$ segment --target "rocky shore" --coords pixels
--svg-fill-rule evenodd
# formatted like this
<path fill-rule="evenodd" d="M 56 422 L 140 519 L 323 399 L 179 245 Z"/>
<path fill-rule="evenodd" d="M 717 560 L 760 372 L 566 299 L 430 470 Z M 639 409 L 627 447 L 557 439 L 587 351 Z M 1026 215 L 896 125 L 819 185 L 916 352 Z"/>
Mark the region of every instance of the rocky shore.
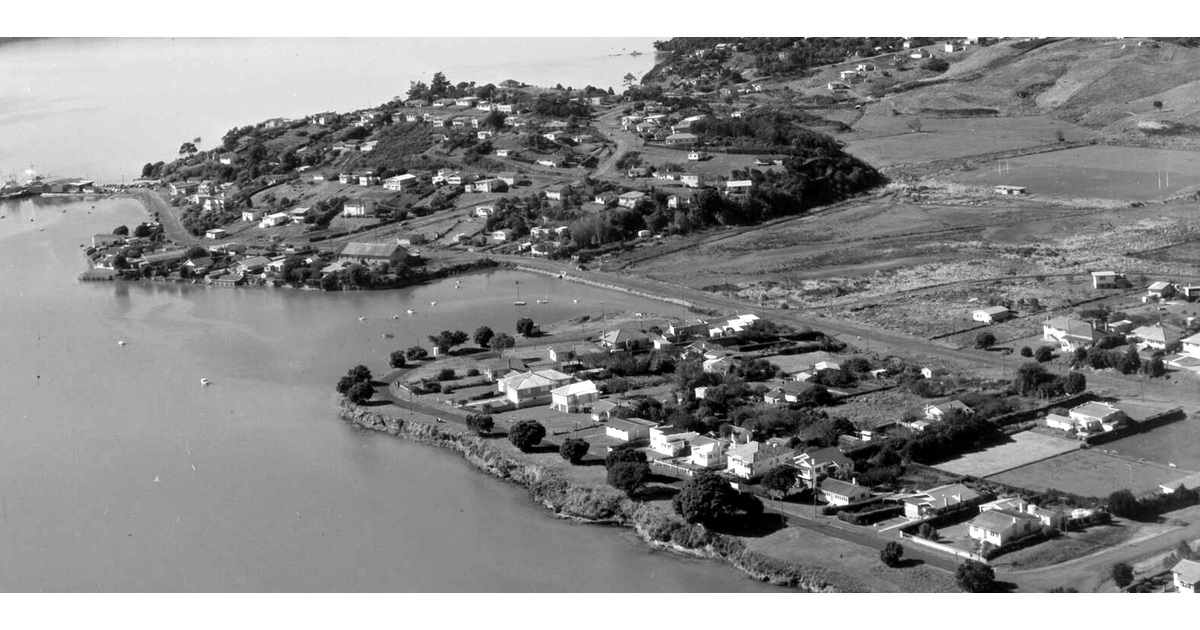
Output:
<path fill-rule="evenodd" d="M 458 453 L 475 467 L 493 476 L 521 485 L 527 489 L 532 499 L 553 512 L 556 517 L 588 523 L 631 527 L 649 546 L 690 556 L 724 561 L 756 580 L 812 592 L 867 592 L 865 585 L 855 579 L 825 569 L 776 558 L 748 549 L 741 538 L 709 531 L 700 525 L 688 524 L 674 514 L 655 506 L 632 501 L 613 489 L 576 485 L 542 466 L 520 460 L 518 454 L 501 441 L 478 436 L 459 428 L 389 417 L 343 400 L 339 415 L 346 421 L 408 440 L 445 448 Z"/>

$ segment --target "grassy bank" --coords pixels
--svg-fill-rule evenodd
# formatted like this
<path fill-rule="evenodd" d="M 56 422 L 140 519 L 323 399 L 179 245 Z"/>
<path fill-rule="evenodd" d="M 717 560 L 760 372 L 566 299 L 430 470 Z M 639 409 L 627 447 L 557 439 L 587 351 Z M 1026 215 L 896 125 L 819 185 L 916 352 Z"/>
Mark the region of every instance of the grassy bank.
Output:
<path fill-rule="evenodd" d="M 651 546 L 687 555 L 724 561 L 757 580 L 813 592 L 868 592 L 866 586 L 860 581 L 825 568 L 774 557 L 749 549 L 742 538 L 710 531 L 699 525 L 688 524 L 676 515 L 660 507 L 630 500 L 613 488 L 587 486 L 574 483 L 550 467 L 525 459 L 522 453 L 503 440 L 478 436 L 457 427 L 390 417 L 343 401 L 339 415 L 346 421 L 412 441 L 441 447 L 457 452 L 477 468 L 496 477 L 524 486 L 534 501 L 552 511 L 556 516 L 589 523 L 618 525 L 632 528 Z"/>

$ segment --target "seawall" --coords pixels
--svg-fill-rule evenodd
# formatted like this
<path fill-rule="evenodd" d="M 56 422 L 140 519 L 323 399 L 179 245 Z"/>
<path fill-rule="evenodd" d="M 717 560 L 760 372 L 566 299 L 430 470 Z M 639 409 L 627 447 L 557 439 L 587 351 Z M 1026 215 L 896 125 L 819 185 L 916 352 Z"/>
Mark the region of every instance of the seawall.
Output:
<path fill-rule="evenodd" d="M 817 566 L 809 566 L 772 557 L 747 549 L 741 539 L 709 531 L 699 525 L 688 524 L 674 514 L 655 506 L 632 501 L 613 489 L 576 485 L 544 466 L 518 459 L 496 440 L 477 436 L 459 428 L 389 417 L 345 401 L 341 404 L 340 415 L 346 421 L 408 440 L 440 447 L 459 453 L 471 464 L 485 473 L 524 486 L 534 501 L 552 511 L 556 517 L 594 524 L 618 525 L 632 528 L 649 546 L 690 556 L 724 561 L 756 580 L 812 592 L 869 592 L 863 584 L 854 579 Z"/>

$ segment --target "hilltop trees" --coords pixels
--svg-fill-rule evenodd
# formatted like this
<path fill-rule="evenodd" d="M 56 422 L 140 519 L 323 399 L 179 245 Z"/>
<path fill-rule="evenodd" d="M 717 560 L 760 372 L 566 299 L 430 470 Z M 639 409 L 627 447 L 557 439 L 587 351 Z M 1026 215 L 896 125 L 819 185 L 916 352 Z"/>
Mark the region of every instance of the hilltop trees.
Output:
<path fill-rule="evenodd" d="M 488 345 L 491 349 L 501 353 L 506 349 L 513 348 L 515 345 L 515 339 L 506 333 L 499 333 L 490 338 Z"/>
<path fill-rule="evenodd" d="M 489 326 L 481 326 L 474 332 L 473 339 L 476 344 L 482 348 L 488 348 L 491 340 L 495 337 L 495 334 Z"/>
<path fill-rule="evenodd" d="M 375 392 L 371 382 L 372 376 L 370 371 L 365 365 L 358 365 L 350 370 L 337 383 L 336 390 L 348 400 L 356 404 L 360 404 L 371 398 Z"/>
<path fill-rule="evenodd" d="M 533 337 L 537 326 L 531 318 L 524 317 L 519 319 L 516 324 L 516 332 L 526 337 Z"/>
<path fill-rule="evenodd" d="M 454 347 L 466 343 L 469 339 L 467 334 L 462 331 L 447 331 L 445 330 L 436 335 L 427 336 L 431 343 L 437 349 L 439 354 L 444 354 Z"/>
<path fill-rule="evenodd" d="M 390 354 L 389 365 L 394 369 L 399 369 L 405 367 L 406 363 L 406 359 L 404 351 L 398 350 L 393 352 Z"/>

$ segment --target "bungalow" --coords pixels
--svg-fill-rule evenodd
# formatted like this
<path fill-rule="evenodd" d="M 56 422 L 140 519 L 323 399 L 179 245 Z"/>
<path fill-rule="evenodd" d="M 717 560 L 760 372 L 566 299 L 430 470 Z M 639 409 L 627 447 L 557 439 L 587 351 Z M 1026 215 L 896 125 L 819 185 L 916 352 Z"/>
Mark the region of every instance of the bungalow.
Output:
<path fill-rule="evenodd" d="M 1107 403 L 1092 401 L 1083 404 L 1069 410 L 1069 417 L 1079 427 L 1088 432 L 1111 431 L 1119 425 L 1125 416 L 1121 410 Z"/>
<path fill-rule="evenodd" d="M 814 383 L 795 381 L 785 381 L 775 388 L 764 394 L 764 401 L 770 404 L 775 404 L 794 403 L 799 401 L 800 397 L 815 387 Z"/>
<path fill-rule="evenodd" d="M 425 235 L 420 233 L 411 233 L 397 238 L 397 244 L 407 247 L 424 244 L 428 241 Z"/>
<path fill-rule="evenodd" d="M 359 147 L 360 152 L 372 152 L 380 142 L 376 140 L 363 142 Z"/>
<path fill-rule="evenodd" d="M 473 107 L 479 99 L 472 97 L 464 97 L 456 100 L 455 105 L 459 107 Z"/>
<path fill-rule="evenodd" d="M 364 187 L 378 185 L 380 182 L 380 178 L 372 174 L 358 174 L 358 185 Z"/>
<path fill-rule="evenodd" d="M 589 134 L 580 134 L 572 137 L 572 141 L 579 144 L 593 141 L 593 136 Z"/>
<path fill-rule="evenodd" d="M 186 195 L 196 192 L 199 186 L 199 182 L 174 182 L 169 185 L 170 192 L 173 196 Z"/>
<path fill-rule="evenodd" d="M 905 516 L 911 519 L 923 518 L 957 510 L 977 505 L 983 501 L 983 495 L 962 484 L 949 484 L 927 490 L 915 495 L 903 499 L 905 512 Z"/>
<path fill-rule="evenodd" d="M 540 157 L 536 162 L 537 164 L 553 168 L 561 168 L 565 163 L 564 159 L 561 155 L 555 154 L 553 155 Z"/>
<path fill-rule="evenodd" d="M 364 217 L 374 212 L 375 208 L 375 201 L 367 199 L 359 199 L 357 200 L 349 200 L 344 203 L 342 212 L 342 216 L 351 217 Z"/>
<path fill-rule="evenodd" d="M 486 140 L 491 139 L 494 135 L 493 131 L 484 130 L 478 131 L 476 135 L 478 140 Z"/>
<path fill-rule="evenodd" d="M 648 335 L 642 332 L 625 328 L 621 328 L 609 331 L 602 334 L 599 340 L 600 345 L 615 351 L 635 351 L 651 347 L 652 342 Z"/>
<path fill-rule="evenodd" d="M 1200 563 L 1192 560 L 1184 559 L 1174 565 L 1171 569 L 1173 577 L 1173 585 L 1176 593 L 1197 593 L 1200 585 Z"/>
<path fill-rule="evenodd" d="M 555 344 L 548 347 L 548 355 L 550 360 L 559 363 L 564 363 L 573 361 L 582 357 L 590 355 L 607 354 L 608 350 L 590 342 L 583 341 L 579 342 L 574 342 Z"/>
<path fill-rule="evenodd" d="M 501 172 L 496 176 L 503 181 L 510 187 L 515 185 L 518 177 L 517 173 L 513 172 Z"/>
<path fill-rule="evenodd" d="M 282 212 L 278 212 L 266 216 L 261 219 L 259 225 L 260 228 L 264 228 L 275 227 L 287 223 L 290 219 L 289 214 Z"/>
<path fill-rule="evenodd" d="M 968 533 L 970 538 L 997 546 L 1001 546 L 1037 532 L 1041 530 L 1041 521 L 1035 516 L 1016 511 L 1005 509 L 997 509 L 984 512 L 969 522 Z"/>
<path fill-rule="evenodd" d="M 264 256 L 254 256 L 235 263 L 231 269 L 240 274 L 250 274 L 261 273 L 264 269 L 272 260 Z"/>
<path fill-rule="evenodd" d="M 948 414 L 955 413 L 966 415 L 973 413 L 972 408 L 957 400 L 953 400 L 937 405 L 929 405 L 924 408 L 924 415 L 926 419 L 932 422 L 943 421 Z"/>
<path fill-rule="evenodd" d="M 853 461 L 835 447 L 826 447 L 797 455 L 794 459 L 794 463 L 799 470 L 799 478 L 812 486 L 817 478 L 830 475 L 843 470 L 852 472 L 854 467 Z"/>
<path fill-rule="evenodd" d="M 403 174 L 387 178 L 383 182 L 384 189 L 397 192 L 402 191 L 416 184 L 417 180 L 417 176 L 410 174 Z"/>
<path fill-rule="evenodd" d="M 668 146 L 694 146 L 699 139 L 696 135 L 689 133 L 675 133 L 666 137 L 665 142 Z"/>
<path fill-rule="evenodd" d="M 698 432 L 688 431 L 672 426 L 658 426 L 650 429 L 650 448 L 656 452 L 671 457 L 677 457 L 690 446 L 691 441 L 699 437 Z"/>
<path fill-rule="evenodd" d="M 214 278 L 210 277 L 210 283 L 216 286 L 238 286 L 244 284 L 245 280 L 243 274 L 224 274 Z"/>
<path fill-rule="evenodd" d="M 474 215 L 481 217 L 486 217 L 491 216 L 495 214 L 496 210 L 495 206 L 489 205 L 484 206 L 480 206 L 476 207 Z"/>
<path fill-rule="evenodd" d="M 597 400 L 592 406 L 592 419 L 596 422 L 606 422 L 613 419 L 613 413 L 623 405 L 617 403 L 609 400 Z"/>
<path fill-rule="evenodd" d="M 405 259 L 409 254 L 406 249 L 395 243 L 373 243 L 351 242 L 346 244 L 338 255 L 338 260 L 356 262 L 361 264 L 396 261 Z"/>
<path fill-rule="evenodd" d="M 525 370 L 524 360 L 520 358 L 511 357 L 498 359 L 487 365 L 482 369 L 485 377 L 493 381 L 497 381 L 513 372 Z"/>
<path fill-rule="evenodd" d="M 691 193 L 681 192 L 669 196 L 667 200 L 668 207 L 672 209 L 677 209 L 690 207 L 693 202 L 695 195 Z"/>
<path fill-rule="evenodd" d="M 507 376 L 498 382 L 498 387 L 514 405 L 519 408 L 550 403 L 552 399 L 551 391 L 568 383 L 572 380 L 570 376 L 554 370 L 542 370 L 535 372 L 515 373 Z"/>
<path fill-rule="evenodd" d="M 1147 291 L 1148 296 L 1160 299 L 1169 298 L 1175 294 L 1174 286 L 1170 282 L 1162 281 L 1152 283 L 1148 288 Z"/>
<path fill-rule="evenodd" d="M 223 165 L 233 165 L 237 160 L 239 156 L 235 153 L 231 152 L 227 152 L 220 155 L 219 159 L 219 163 Z"/>
<path fill-rule="evenodd" d="M 542 134 L 542 137 L 548 140 L 553 141 L 557 141 L 566 134 L 562 131 L 558 130 L 552 130 Z"/>
<path fill-rule="evenodd" d="M 1095 329 L 1091 323 L 1066 317 L 1055 317 L 1043 323 L 1043 339 L 1047 341 L 1053 341 L 1059 344 L 1063 351 L 1072 351 L 1080 347 L 1089 347 L 1093 345 L 1103 337 L 1104 333 Z"/>
<path fill-rule="evenodd" d="M 592 202 L 603 205 L 607 205 L 615 201 L 618 199 L 617 195 L 610 193 L 602 193 L 594 196 Z"/>
<path fill-rule="evenodd" d="M 777 467 L 788 464 L 794 457 L 794 450 L 784 447 L 772 446 L 755 441 L 732 446 L 726 454 L 728 462 L 728 471 L 733 475 L 746 479 L 759 477 Z"/>
<path fill-rule="evenodd" d="M 695 150 L 688 153 L 688 161 L 702 161 L 707 159 L 711 157 L 707 152 Z"/>
<path fill-rule="evenodd" d="M 752 180 L 731 180 L 726 182 L 725 193 L 727 195 L 732 195 L 748 193 L 753 185 Z"/>
<path fill-rule="evenodd" d="M 562 200 L 565 195 L 569 195 L 572 189 L 569 185 L 563 185 L 559 186 L 553 186 L 545 190 L 546 199 L 557 200 Z"/>
<path fill-rule="evenodd" d="M 504 149 L 497 149 L 495 152 L 496 155 L 500 157 L 510 157 L 514 154 L 515 150 L 506 148 Z"/>
<path fill-rule="evenodd" d="M 734 369 L 734 360 L 730 357 L 726 356 L 710 359 L 706 359 L 702 365 L 702 371 L 706 373 L 722 374 L 723 375 L 728 374 Z"/>
<path fill-rule="evenodd" d="M 640 202 L 648 196 L 640 191 L 630 191 L 622 194 L 617 198 L 619 206 L 627 208 L 635 208 L 638 204 Z"/>
<path fill-rule="evenodd" d="M 156 253 L 143 256 L 139 263 L 139 267 L 146 266 L 168 265 L 185 259 L 187 253 L 184 249 L 175 250 Z"/>
<path fill-rule="evenodd" d="M 678 177 L 677 173 L 665 171 L 656 171 L 652 174 L 653 178 L 666 181 L 675 181 Z M 635 170 L 640 173 L 644 173 L 646 169 L 630 169 L 630 176 L 632 177 Z"/>
<path fill-rule="evenodd" d="M 996 185 L 993 189 L 996 193 L 1004 195 L 1022 195 L 1026 193 L 1026 188 L 1021 186 L 1001 185 Z"/>
<path fill-rule="evenodd" d="M 498 242 L 507 242 L 512 240 L 514 233 L 512 229 L 507 229 L 507 228 L 491 232 L 491 238 Z"/>
<path fill-rule="evenodd" d="M 1157 324 L 1153 326 L 1144 326 L 1136 328 L 1132 331 L 1131 336 L 1137 339 L 1139 348 L 1149 348 L 1166 351 L 1172 351 L 1179 347 L 1183 334 L 1183 330 L 1168 324 Z"/>
<path fill-rule="evenodd" d="M 715 469 L 727 467 L 726 451 L 731 443 L 726 439 L 711 438 L 704 436 L 698 436 L 691 441 L 691 452 L 688 458 L 688 462 L 695 466 L 707 469 Z"/>
<path fill-rule="evenodd" d="M 1200 357 L 1200 333 L 1190 336 L 1181 340 L 1182 352 L 1196 357 Z"/>
<path fill-rule="evenodd" d="M 871 497 L 870 489 L 852 482 L 847 482 L 831 478 L 827 478 L 820 482 L 819 488 L 823 498 L 829 505 L 842 506 L 850 505 L 864 501 Z"/>
<path fill-rule="evenodd" d="M 587 380 L 564 385 L 551 391 L 551 408 L 560 411 L 570 413 L 581 411 L 590 410 L 591 406 L 599 399 L 599 393 L 593 381 Z"/>
<path fill-rule="evenodd" d="M 972 312 L 972 319 L 979 322 L 990 323 L 1001 322 L 1011 318 L 1014 315 L 1006 307 L 1000 306 L 987 307 L 989 308 L 978 309 Z"/>
<path fill-rule="evenodd" d="M 650 428 L 657 425 L 653 422 L 640 418 L 633 417 L 622 419 L 612 419 L 608 421 L 605 432 L 606 436 L 626 442 L 630 442 L 648 438 Z"/>
<path fill-rule="evenodd" d="M 1094 289 L 1109 288 L 1116 288 L 1120 286 L 1125 279 L 1124 275 L 1111 271 L 1099 271 L 1091 273 Z"/>
<path fill-rule="evenodd" d="M 852 81 L 860 76 L 858 70 L 843 70 L 839 72 L 839 78 L 843 81 Z"/>
<path fill-rule="evenodd" d="M 216 240 L 222 239 L 228 236 L 227 230 L 217 228 L 215 229 L 210 229 L 205 232 L 205 239 Z"/>
<path fill-rule="evenodd" d="M 704 186 L 704 177 L 702 173 L 682 173 L 680 176 L 680 180 L 683 185 L 689 188 L 700 188 Z"/>
<path fill-rule="evenodd" d="M 471 185 L 471 189 L 475 192 L 480 192 L 487 193 L 507 191 L 508 185 L 504 180 L 497 178 L 487 178 L 475 182 Z"/>
<path fill-rule="evenodd" d="M 357 182 L 357 176 L 352 173 L 344 172 L 339 174 L 338 180 L 340 184 L 351 184 Z"/>

